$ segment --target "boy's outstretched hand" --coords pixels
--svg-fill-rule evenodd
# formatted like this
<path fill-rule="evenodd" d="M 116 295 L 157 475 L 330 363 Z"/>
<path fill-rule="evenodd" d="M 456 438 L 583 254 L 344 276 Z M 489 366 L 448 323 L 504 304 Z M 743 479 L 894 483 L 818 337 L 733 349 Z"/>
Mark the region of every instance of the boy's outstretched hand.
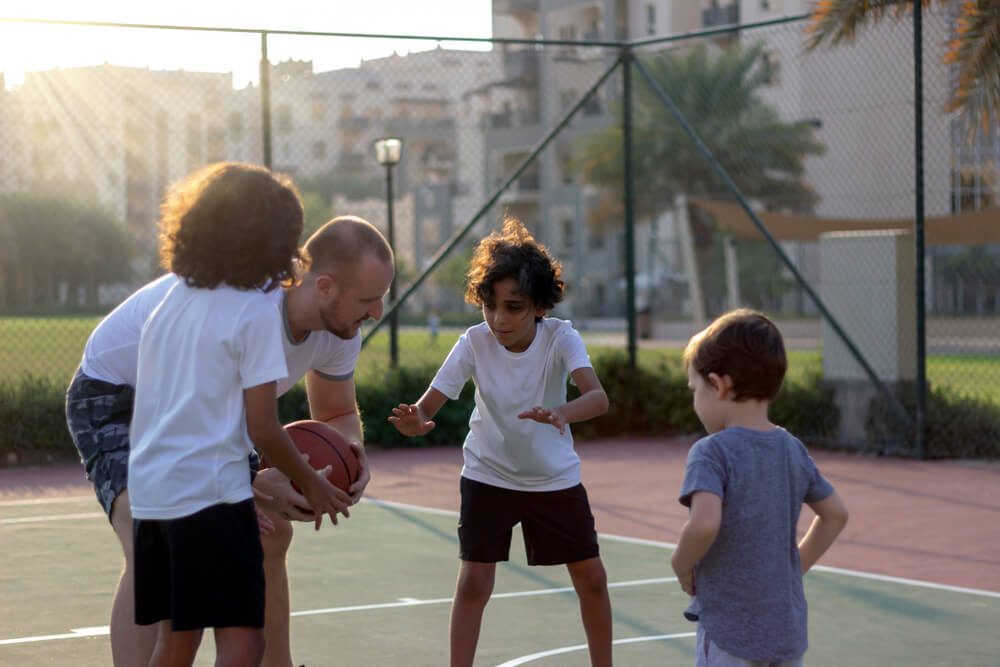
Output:
<path fill-rule="evenodd" d="M 521 419 L 531 419 L 544 424 L 550 424 L 557 428 L 562 435 L 565 431 L 566 419 L 558 409 L 550 409 L 539 406 L 537 406 L 516 415 Z"/>
<path fill-rule="evenodd" d="M 400 433 L 407 436 L 418 436 L 426 434 L 435 427 L 435 422 L 425 419 L 419 408 L 416 404 L 404 404 L 400 403 L 398 407 L 392 408 L 392 416 L 388 416 L 388 421 L 391 422 Z"/>

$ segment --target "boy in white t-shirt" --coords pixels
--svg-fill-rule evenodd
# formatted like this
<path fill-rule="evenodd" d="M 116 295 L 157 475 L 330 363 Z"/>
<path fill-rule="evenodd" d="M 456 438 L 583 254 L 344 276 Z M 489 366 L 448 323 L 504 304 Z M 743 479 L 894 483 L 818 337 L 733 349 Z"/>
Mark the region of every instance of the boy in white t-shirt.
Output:
<path fill-rule="evenodd" d="M 465 331 L 417 404 L 400 404 L 388 418 L 403 435 L 420 436 L 435 428 L 432 419 L 447 399 L 456 399 L 470 376 L 476 384 L 475 405 L 464 447 L 464 464 L 461 480 L 461 507 L 458 530 L 461 564 L 451 615 L 450 650 L 451 667 L 472 666 L 484 608 L 493 590 L 496 562 L 508 560 L 513 527 L 520 521 L 529 565 L 566 564 L 577 592 L 592 665 L 612 665 L 612 621 L 606 574 L 600 558 L 594 521 L 580 476 L 580 466 L 568 425 L 598 416 L 607 411 L 608 399 L 592 367 L 582 339 L 568 321 L 543 317 L 563 296 L 562 268 L 517 220 L 506 219 L 501 232 L 494 232 L 478 244 L 468 274 L 466 301 L 483 307 L 484 322 Z M 571 376 L 582 396 L 566 401 L 566 376 Z"/>
<path fill-rule="evenodd" d="M 254 447 L 299 485 L 316 514 L 317 530 L 326 512 L 336 524 L 338 511 L 346 515 L 351 498 L 306 464 L 277 419 L 276 382 L 289 375 L 281 345 L 282 319 L 265 293 L 295 280 L 300 256 L 297 245 L 303 222 L 302 206 L 293 183 L 259 166 L 221 162 L 201 169 L 172 187 L 161 209 L 161 259 L 168 270 L 180 277 L 146 321 L 140 338 L 128 471 L 129 499 L 133 518 L 136 623 L 144 625 L 158 624 L 158 635 L 150 665 L 192 665 L 205 627 L 214 627 L 218 665 L 259 664 L 264 651 L 264 585 L 263 556 L 247 460 Z"/>

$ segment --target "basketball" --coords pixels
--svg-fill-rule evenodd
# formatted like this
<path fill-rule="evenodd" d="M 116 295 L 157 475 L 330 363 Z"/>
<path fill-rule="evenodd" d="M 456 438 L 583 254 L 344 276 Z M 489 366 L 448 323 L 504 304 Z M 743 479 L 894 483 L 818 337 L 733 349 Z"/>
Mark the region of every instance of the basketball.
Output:
<path fill-rule="evenodd" d="M 302 420 L 287 424 L 284 427 L 299 451 L 309 455 L 309 465 L 318 470 L 330 465 L 332 470 L 328 477 L 331 483 L 345 491 L 358 479 L 359 462 L 349 442 L 337 430 L 323 422 L 314 420 Z M 297 491 L 302 491 L 293 484 Z"/>

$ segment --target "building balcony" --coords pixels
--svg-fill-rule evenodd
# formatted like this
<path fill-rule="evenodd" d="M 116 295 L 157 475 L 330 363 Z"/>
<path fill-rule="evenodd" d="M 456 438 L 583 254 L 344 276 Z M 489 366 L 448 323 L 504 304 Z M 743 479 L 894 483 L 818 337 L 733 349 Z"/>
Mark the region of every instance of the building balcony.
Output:
<path fill-rule="evenodd" d="M 705 29 L 719 26 L 734 25 L 739 23 L 739 10 L 737 4 L 726 5 L 713 7 L 702 10 L 702 25 Z"/>
<path fill-rule="evenodd" d="M 539 124 L 541 119 L 539 108 L 524 108 L 522 109 L 509 109 L 488 115 L 489 127 L 493 129 L 498 129 L 516 127 L 534 126 Z"/>
<path fill-rule="evenodd" d="M 506 50 L 503 55 L 504 73 L 506 78 L 511 79 L 521 79 L 533 81 L 538 81 L 539 65 L 539 52 L 532 48 L 526 49 L 522 49 L 513 50 Z"/>

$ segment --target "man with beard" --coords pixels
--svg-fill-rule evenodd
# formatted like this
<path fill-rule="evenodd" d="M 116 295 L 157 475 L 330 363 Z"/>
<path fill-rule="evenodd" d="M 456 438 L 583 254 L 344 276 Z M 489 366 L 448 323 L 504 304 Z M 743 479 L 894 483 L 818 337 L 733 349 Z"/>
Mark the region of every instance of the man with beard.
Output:
<path fill-rule="evenodd" d="M 353 376 L 361 345 L 360 327 L 365 320 L 381 318 L 383 298 L 394 275 L 393 253 L 385 238 L 373 225 L 357 217 L 341 216 L 325 224 L 310 237 L 303 248 L 309 262 L 299 283 L 289 288 L 266 293 L 282 313 L 283 329 L 282 341 L 289 375 L 276 388 L 280 396 L 304 377 L 311 418 L 328 423 L 353 443 L 361 463 L 359 478 L 348 491 L 354 504 L 360 499 L 370 479 Z M 80 367 L 66 394 L 67 424 L 97 495 L 122 546 L 125 561 L 111 612 L 111 642 L 114 665 L 148 664 L 156 639 L 156 626 L 135 625 L 134 603 L 132 518 L 127 493 L 129 438 L 140 337 L 144 322 L 179 278 L 169 273 L 138 290 L 101 321 L 88 340 Z M 291 520 L 314 521 L 313 515 L 300 509 L 309 505 L 280 471 L 272 468 L 257 473 L 253 484 L 258 506 L 267 515 L 261 520 L 266 588 L 265 652 L 262 664 L 267 667 L 290 667 L 290 597 L 285 559 L 293 533 Z"/>

